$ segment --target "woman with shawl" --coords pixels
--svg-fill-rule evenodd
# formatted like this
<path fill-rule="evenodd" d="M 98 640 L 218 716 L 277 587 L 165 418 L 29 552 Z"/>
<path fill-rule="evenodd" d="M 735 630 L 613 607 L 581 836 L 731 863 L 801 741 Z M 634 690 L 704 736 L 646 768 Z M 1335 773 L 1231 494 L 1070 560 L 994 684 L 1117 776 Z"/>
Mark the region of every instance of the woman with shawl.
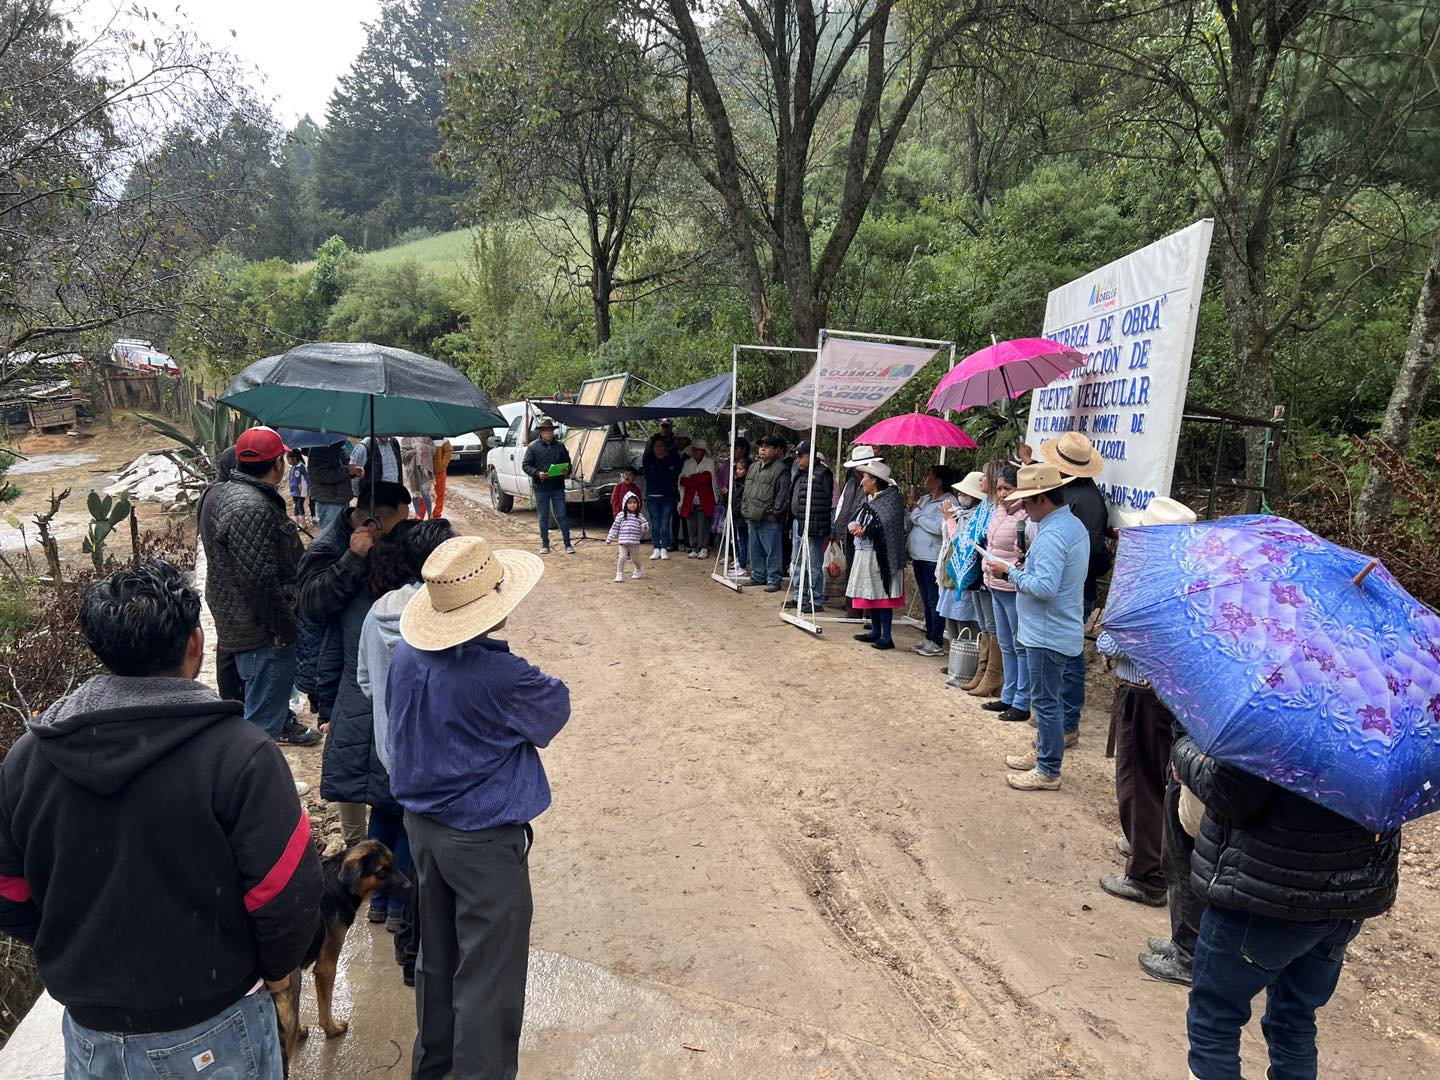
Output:
<path fill-rule="evenodd" d="M 856 466 L 866 498 L 847 530 L 855 539 L 855 551 L 846 592 L 856 610 L 868 612 L 871 623 L 869 632 L 854 637 L 880 650 L 893 649 L 892 630 L 894 610 L 904 607 L 904 569 L 907 557 L 905 538 L 906 509 L 900 491 L 890 483 L 890 468 L 882 462 L 869 460 Z"/>

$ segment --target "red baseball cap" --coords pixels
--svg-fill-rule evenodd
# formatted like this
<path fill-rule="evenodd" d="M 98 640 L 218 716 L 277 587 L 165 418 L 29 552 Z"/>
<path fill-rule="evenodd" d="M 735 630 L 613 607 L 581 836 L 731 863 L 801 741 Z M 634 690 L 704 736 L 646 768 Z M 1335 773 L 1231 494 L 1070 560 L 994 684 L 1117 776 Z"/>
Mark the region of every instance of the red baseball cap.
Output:
<path fill-rule="evenodd" d="M 278 433 L 274 429 L 258 425 L 243 432 L 235 444 L 237 461 L 258 462 L 271 460 L 287 452 L 288 448 Z"/>

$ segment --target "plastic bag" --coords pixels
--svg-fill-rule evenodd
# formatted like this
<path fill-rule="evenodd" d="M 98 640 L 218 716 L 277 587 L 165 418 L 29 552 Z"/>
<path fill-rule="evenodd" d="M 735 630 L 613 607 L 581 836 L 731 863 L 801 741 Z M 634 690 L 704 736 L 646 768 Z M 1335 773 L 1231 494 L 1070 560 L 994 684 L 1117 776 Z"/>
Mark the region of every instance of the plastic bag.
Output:
<path fill-rule="evenodd" d="M 830 540 L 824 549 L 822 562 L 825 572 L 825 590 L 827 596 L 844 595 L 848 581 L 848 565 L 843 544 L 836 540 Z"/>

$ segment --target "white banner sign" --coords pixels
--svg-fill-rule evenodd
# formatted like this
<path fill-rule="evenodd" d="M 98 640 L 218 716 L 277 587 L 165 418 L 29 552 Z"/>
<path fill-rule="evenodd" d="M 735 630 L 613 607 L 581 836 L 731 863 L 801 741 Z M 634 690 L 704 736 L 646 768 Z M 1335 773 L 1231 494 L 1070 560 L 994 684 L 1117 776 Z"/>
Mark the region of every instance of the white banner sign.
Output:
<path fill-rule="evenodd" d="M 1032 394 L 1027 442 L 1033 447 L 1071 430 L 1087 435 L 1105 460 L 1105 469 L 1096 479 L 1113 511 L 1143 509 L 1155 495 L 1169 495 L 1186 393 L 1204 275 L 1214 223 L 1207 218 L 1049 293 L 1042 335 L 1087 353 L 1086 365 Z"/>
<path fill-rule="evenodd" d="M 886 402 L 935 355 L 936 348 L 919 348 L 873 341 L 863 341 L 826 336 L 814 366 L 801 381 L 777 396 L 745 407 L 748 412 L 794 429 L 809 430 L 812 426 L 812 410 L 816 409 L 816 379 L 819 383 L 816 427 L 847 429 L 866 419 Z"/>

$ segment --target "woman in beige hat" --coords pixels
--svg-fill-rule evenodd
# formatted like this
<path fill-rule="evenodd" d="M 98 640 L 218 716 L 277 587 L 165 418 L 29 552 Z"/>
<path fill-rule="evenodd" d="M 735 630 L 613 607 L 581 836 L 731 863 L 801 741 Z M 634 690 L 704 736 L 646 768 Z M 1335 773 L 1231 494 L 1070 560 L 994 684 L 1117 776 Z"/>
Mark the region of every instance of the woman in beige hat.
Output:
<path fill-rule="evenodd" d="M 878 650 L 894 649 L 891 631 L 895 609 L 904 607 L 904 570 L 906 559 L 904 502 L 898 488 L 892 486 L 890 468 L 882 462 L 870 461 L 856 465 L 867 498 L 848 528 L 855 541 L 855 553 L 851 565 L 847 594 L 856 610 L 868 613 L 871 623 L 869 631 L 854 637 Z"/>
<path fill-rule="evenodd" d="M 424 585 L 405 606 L 387 683 L 391 791 L 403 807 L 421 894 L 418 903 L 423 952 L 415 975 L 419 1028 L 413 1057 L 415 1077 L 466 1075 L 516 1076 L 524 1008 L 529 934 L 533 907 L 528 869 L 533 833 L 530 822 L 548 807 L 552 796 L 539 753 L 564 726 L 571 712 L 567 686 L 515 655 L 494 634 L 543 574 L 543 560 L 524 551 L 494 550 L 483 538 L 465 535 L 441 544 L 423 566 Z"/>

